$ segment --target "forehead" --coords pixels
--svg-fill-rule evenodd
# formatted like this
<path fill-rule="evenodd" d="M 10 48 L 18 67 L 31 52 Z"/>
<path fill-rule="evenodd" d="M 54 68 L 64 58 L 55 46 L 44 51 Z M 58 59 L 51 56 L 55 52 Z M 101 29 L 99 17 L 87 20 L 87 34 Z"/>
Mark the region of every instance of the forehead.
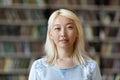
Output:
<path fill-rule="evenodd" d="M 73 20 L 69 18 L 68 18 L 60 15 L 56 17 L 53 23 L 53 24 L 64 23 L 62 24 L 69 23 L 73 23 Z"/>

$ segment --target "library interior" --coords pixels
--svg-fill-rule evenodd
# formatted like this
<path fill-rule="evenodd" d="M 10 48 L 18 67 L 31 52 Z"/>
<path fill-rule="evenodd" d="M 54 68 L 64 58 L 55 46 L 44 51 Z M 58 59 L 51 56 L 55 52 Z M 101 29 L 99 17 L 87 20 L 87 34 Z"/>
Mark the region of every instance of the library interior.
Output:
<path fill-rule="evenodd" d="M 85 38 L 85 44 L 86 50 L 89 54 L 89 56 L 97 62 L 100 68 L 101 73 L 102 77 L 102 80 L 120 80 L 120 0 L 0 0 L 0 80 L 28 80 L 28 77 L 31 65 L 33 61 L 45 55 L 44 50 L 44 44 L 46 37 L 47 25 L 47 21 L 50 15 L 54 10 L 62 8 L 70 9 L 70 10 L 74 11 L 81 21 L 84 32 Z"/>

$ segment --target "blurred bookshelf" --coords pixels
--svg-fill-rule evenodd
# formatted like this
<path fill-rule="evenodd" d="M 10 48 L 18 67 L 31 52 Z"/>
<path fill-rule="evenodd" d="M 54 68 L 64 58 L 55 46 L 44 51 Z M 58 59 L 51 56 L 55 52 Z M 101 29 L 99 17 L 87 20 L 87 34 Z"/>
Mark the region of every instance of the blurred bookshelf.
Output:
<path fill-rule="evenodd" d="M 85 37 L 86 46 L 86 50 L 90 56 L 98 62 L 102 75 L 103 80 L 119 80 L 120 78 L 120 0 L 68 0 L 0 0 L 0 79 L 3 80 L 27 80 L 28 78 L 29 70 L 33 61 L 38 58 L 43 57 L 44 53 L 43 49 L 46 35 L 47 25 L 47 21 L 49 16 L 53 11 L 57 9 L 64 8 L 69 9 L 75 12 L 80 19 L 83 26 Z"/>

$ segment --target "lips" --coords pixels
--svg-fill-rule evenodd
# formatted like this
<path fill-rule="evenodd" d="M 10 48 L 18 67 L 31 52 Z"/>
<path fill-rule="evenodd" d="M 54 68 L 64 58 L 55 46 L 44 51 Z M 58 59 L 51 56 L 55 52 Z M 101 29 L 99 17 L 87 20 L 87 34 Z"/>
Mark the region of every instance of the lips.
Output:
<path fill-rule="evenodd" d="M 62 39 L 58 41 L 62 42 L 68 42 L 70 40 L 66 39 Z"/>

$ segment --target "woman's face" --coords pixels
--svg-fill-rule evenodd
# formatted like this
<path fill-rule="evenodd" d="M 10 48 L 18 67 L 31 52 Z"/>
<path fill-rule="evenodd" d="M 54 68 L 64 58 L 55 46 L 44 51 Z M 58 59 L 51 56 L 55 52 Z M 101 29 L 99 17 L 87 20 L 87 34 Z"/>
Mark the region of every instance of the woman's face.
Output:
<path fill-rule="evenodd" d="M 63 48 L 68 47 L 69 48 L 73 48 L 74 42 L 76 41 L 77 35 L 77 30 L 75 25 L 73 21 L 70 19 L 63 16 L 57 16 L 53 23 L 52 30 L 50 32 L 50 37 L 54 42 L 57 47 L 62 47 Z"/>

